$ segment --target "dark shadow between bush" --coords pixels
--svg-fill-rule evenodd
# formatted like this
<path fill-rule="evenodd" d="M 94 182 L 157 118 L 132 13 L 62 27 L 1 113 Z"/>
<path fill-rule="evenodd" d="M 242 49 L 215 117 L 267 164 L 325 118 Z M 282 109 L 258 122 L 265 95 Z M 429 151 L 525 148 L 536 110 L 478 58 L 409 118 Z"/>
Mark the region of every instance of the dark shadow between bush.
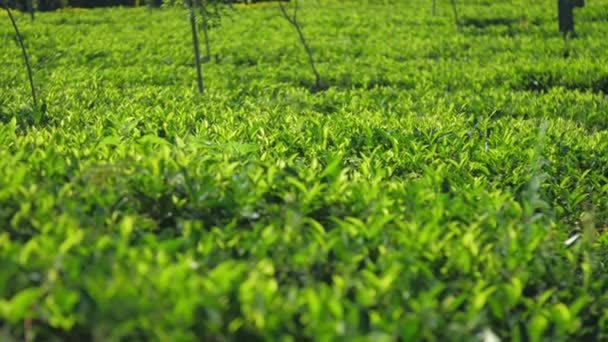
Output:
<path fill-rule="evenodd" d="M 500 26 L 498 25 L 507 26 L 512 26 L 520 21 L 512 18 L 501 17 L 495 18 L 467 18 L 462 18 L 462 26 L 470 26 L 482 29 L 493 26 Z"/>
<path fill-rule="evenodd" d="M 16 111 L 10 112 L 5 108 L 0 105 L 0 123 L 5 124 L 9 123 L 14 116 L 16 118 L 19 129 L 25 129 L 31 127 L 43 125 L 48 125 L 52 122 L 51 118 L 47 115 L 46 109 L 46 105 L 47 104 L 43 103 L 40 109 L 36 108 L 32 108 L 31 106 L 21 108 Z"/>
<path fill-rule="evenodd" d="M 586 92 L 599 93 L 604 95 L 608 95 L 608 75 L 599 75 L 586 81 L 572 80 L 564 79 L 552 73 L 540 72 L 530 72 L 523 75 L 522 74 L 521 81 L 513 86 L 514 90 L 538 92 L 545 93 L 554 88 L 562 87 L 568 90 L 576 90 L 582 92 Z"/>

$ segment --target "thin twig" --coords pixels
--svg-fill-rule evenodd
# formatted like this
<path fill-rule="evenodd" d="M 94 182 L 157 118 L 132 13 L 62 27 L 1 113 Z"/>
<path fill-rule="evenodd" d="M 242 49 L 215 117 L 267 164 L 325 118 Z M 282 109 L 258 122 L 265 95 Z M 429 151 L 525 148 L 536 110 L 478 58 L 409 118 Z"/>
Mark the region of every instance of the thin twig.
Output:
<path fill-rule="evenodd" d="M 28 55 L 23 41 L 23 38 L 19 30 L 16 22 L 9 7 L 2 1 L 0 1 L 0 6 L 6 10 L 11 21 L 18 39 L 23 55 L 24 59 L 27 69 L 34 105 L 37 109 L 37 100 L 33 77 Z"/>

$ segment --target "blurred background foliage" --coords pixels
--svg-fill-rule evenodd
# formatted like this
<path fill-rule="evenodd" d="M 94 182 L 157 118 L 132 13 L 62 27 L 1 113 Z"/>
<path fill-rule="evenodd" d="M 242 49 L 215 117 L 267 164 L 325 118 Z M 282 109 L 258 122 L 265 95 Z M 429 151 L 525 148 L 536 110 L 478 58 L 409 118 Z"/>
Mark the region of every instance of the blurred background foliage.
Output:
<path fill-rule="evenodd" d="M 180 0 L 4 0 L 10 7 L 24 11 L 28 10 L 27 2 L 31 1 L 35 10 L 40 11 L 52 11 L 60 8 L 71 7 L 92 8 L 99 7 L 122 6 L 138 6 L 147 5 L 155 7 L 161 7 L 163 4 L 172 5 L 184 2 Z M 204 3 L 223 3 L 227 4 L 238 3 L 248 3 L 265 2 L 271 0 L 208 0 Z"/>

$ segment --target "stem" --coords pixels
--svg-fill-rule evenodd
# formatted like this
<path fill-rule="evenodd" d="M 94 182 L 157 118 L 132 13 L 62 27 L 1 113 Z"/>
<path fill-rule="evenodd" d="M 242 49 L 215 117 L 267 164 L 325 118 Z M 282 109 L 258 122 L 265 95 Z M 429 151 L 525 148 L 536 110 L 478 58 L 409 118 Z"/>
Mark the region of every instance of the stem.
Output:
<path fill-rule="evenodd" d="M 436 14 L 436 0 L 433 0 L 432 3 L 432 15 L 435 16 Z"/>
<path fill-rule="evenodd" d="M 305 49 L 308 56 L 309 62 L 312 70 L 315 76 L 315 86 L 320 89 L 321 86 L 321 78 L 316 68 L 312 52 L 304 36 L 300 25 L 297 20 L 298 0 L 295 0 L 294 11 L 292 18 L 289 16 L 281 0 L 279 0 L 278 2 L 282 13 L 285 19 L 291 23 L 295 28 L 298 34 L 300 40 Z"/>
<path fill-rule="evenodd" d="M 197 71 L 197 77 L 198 87 L 199 93 L 203 93 L 204 88 L 202 74 L 200 54 L 198 37 L 196 24 L 196 20 L 193 2 L 193 0 L 188 0 L 189 11 L 189 15 L 192 33 L 194 51 L 195 55 L 195 60 Z"/>
<path fill-rule="evenodd" d="M 24 59 L 27 69 L 34 105 L 37 109 L 37 100 L 33 77 L 28 55 L 23 41 L 23 38 L 19 30 L 16 22 L 8 6 L 4 4 L 5 3 L 0 1 L 0 6 L 6 10 L 11 21 L 18 39 L 23 55 Z"/>

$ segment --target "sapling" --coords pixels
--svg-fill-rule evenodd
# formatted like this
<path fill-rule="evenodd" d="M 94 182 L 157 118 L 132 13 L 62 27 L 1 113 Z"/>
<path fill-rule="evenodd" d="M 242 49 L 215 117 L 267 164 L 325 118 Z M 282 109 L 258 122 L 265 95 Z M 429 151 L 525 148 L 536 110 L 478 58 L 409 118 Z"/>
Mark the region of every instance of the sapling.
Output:
<path fill-rule="evenodd" d="M 20 45 L 26 66 L 31 89 L 34 106 L 37 108 L 37 100 L 32 71 L 29 61 L 29 57 L 24 44 L 23 39 L 13 15 L 10 9 L 7 4 L 5 4 L 4 0 L 0 0 L 0 7 L 6 10 L 9 18 L 14 28 L 18 41 Z"/>
<path fill-rule="evenodd" d="M 313 88 L 315 91 L 322 90 L 324 86 L 321 78 L 319 73 L 316 68 L 313 56 L 312 51 L 305 38 L 303 34 L 302 29 L 297 17 L 298 11 L 298 0 L 294 0 L 294 5 L 293 14 L 290 16 L 287 12 L 282 0 L 279 0 L 278 2 L 281 12 L 283 16 L 296 30 L 298 34 L 300 40 L 305 49 L 308 56 L 310 66 L 315 77 L 315 83 Z"/>

